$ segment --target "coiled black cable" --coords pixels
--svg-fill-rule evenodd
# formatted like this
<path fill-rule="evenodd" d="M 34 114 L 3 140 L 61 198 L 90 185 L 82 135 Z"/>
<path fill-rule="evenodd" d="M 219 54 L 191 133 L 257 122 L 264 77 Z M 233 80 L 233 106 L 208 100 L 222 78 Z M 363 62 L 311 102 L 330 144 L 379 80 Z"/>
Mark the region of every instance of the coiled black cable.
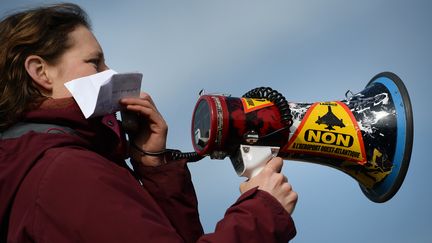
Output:
<path fill-rule="evenodd" d="M 132 147 L 138 151 L 141 152 L 142 155 L 159 157 L 160 156 L 164 156 L 166 160 L 178 160 L 185 159 L 189 162 L 195 162 L 200 160 L 204 157 L 195 152 L 183 152 L 179 150 L 175 149 L 164 149 L 160 151 L 154 152 L 152 152 L 146 151 L 139 147 L 138 145 L 131 141 L 130 143 L 131 147 Z"/>
<path fill-rule="evenodd" d="M 170 155 L 172 160 L 176 160 L 187 159 L 188 162 L 196 162 L 204 158 L 204 156 L 200 156 L 197 152 L 182 152 L 178 150 L 175 150 L 170 152 L 169 157 Z"/>
<path fill-rule="evenodd" d="M 280 112 L 281 116 L 281 121 L 285 126 L 289 128 L 292 124 L 292 117 L 288 102 L 287 101 L 283 95 L 277 91 L 269 87 L 259 87 L 254 89 L 253 89 L 248 92 L 241 97 L 246 98 L 263 98 L 267 99 L 275 104 L 278 108 Z"/>

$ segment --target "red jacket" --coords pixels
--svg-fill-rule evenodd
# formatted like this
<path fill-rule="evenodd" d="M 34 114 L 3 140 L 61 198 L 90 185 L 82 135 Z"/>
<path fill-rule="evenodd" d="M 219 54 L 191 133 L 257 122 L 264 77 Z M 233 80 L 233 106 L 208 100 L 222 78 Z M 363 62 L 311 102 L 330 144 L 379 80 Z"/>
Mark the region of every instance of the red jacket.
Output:
<path fill-rule="evenodd" d="M 20 242 L 51 242 L 55 243 L 70 242 L 222 242 L 288 242 L 296 233 L 292 218 L 271 195 L 263 191 L 255 189 L 246 192 L 227 211 L 224 217 L 217 225 L 214 233 L 204 235 L 199 219 L 196 196 L 185 161 L 174 161 L 159 167 L 149 167 L 143 177 L 138 181 L 124 161 L 126 142 L 120 126 L 114 115 L 85 120 L 73 99 L 47 100 L 39 109 L 27 113 L 24 120 L 28 122 L 54 123 L 74 129 L 79 135 L 67 133 L 60 134 L 29 132 L 20 137 L 0 140 L 0 242 Z"/>

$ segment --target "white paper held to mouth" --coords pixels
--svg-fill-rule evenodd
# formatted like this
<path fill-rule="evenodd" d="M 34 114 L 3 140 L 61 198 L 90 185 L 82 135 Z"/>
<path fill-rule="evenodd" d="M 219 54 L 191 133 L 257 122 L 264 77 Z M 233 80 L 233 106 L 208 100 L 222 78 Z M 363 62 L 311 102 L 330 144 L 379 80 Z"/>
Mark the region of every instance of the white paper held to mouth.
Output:
<path fill-rule="evenodd" d="M 64 84 L 72 95 L 86 118 L 100 116 L 113 113 L 118 111 L 122 108 L 119 103 L 120 99 L 128 97 L 139 97 L 141 88 L 142 77 L 142 73 L 118 73 L 110 69 L 102 72 L 70 81 Z"/>

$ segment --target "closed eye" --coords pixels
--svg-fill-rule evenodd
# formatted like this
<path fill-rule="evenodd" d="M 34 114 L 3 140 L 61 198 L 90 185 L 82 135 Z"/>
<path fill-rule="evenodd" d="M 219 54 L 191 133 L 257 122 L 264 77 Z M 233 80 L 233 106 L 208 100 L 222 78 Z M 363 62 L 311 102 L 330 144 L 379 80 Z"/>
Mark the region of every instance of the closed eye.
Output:
<path fill-rule="evenodd" d="M 96 71 L 100 71 L 103 69 L 104 69 L 105 64 L 104 63 L 104 57 L 103 53 L 104 52 L 98 51 L 94 53 L 91 53 L 86 61 L 86 63 L 93 65 Z"/>
<path fill-rule="evenodd" d="M 98 68 L 101 60 L 98 58 L 93 58 L 95 59 L 90 59 L 85 62 L 92 64 L 97 68 Z"/>

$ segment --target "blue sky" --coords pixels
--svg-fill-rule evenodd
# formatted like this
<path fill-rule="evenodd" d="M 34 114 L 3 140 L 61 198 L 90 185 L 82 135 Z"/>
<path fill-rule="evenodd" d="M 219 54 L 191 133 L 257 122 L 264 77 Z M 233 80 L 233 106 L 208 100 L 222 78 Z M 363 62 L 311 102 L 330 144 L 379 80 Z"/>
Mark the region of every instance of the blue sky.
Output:
<path fill-rule="evenodd" d="M 362 193 L 356 181 L 337 170 L 314 164 L 286 160 L 283 170 L 300 196 L 294 216 L 299 235 L 292 242 L 421 242 L 432 242 L 430 231 L 432 227 L 432 186 L 429 145 L 432 133 L 428 125 L 432 117 L 429 111 L 432 86 L 431 78 L 432 62 L 432 2 L 424 0 L 379 0 L 345 1 L 341 0 L 231 1 L 190 0 L 180 1 L 159 0 L 87 1 L 74 1 L 79 4 L 90 14 L 95 34 L 104 49 L 108 65 L 119 72 L 138 71 L 144 73 L 142 89 L 151 94 L 169 125 L 169 147 L 191 152 L 190 124 L 193 110 L 200 90 L 227 93 L 238 97 L 255 87 L 268 86 L 279 91 L 291 102 L 311 102 L 343 99 L 347 90 L 359 93 L 374 75 L 383 71 L 392 71 L 402 78 L 410 94 L 414 115 L 414 141 L 410 167 L 404 183 L 395 198 L 383 204 L 372 203 Z M 237 177 L 229 160 L 215 160 L 205 159 L 190 166 L 199 201 L 201 219 L 206 232 L 212 232 L 217 221 L 222 218 L 225 211 L 239 196 L 238 185 L 245 179 Z M 23 6 L 34 6 L 47 1 L 1 0 L 0 15 Z"/>

